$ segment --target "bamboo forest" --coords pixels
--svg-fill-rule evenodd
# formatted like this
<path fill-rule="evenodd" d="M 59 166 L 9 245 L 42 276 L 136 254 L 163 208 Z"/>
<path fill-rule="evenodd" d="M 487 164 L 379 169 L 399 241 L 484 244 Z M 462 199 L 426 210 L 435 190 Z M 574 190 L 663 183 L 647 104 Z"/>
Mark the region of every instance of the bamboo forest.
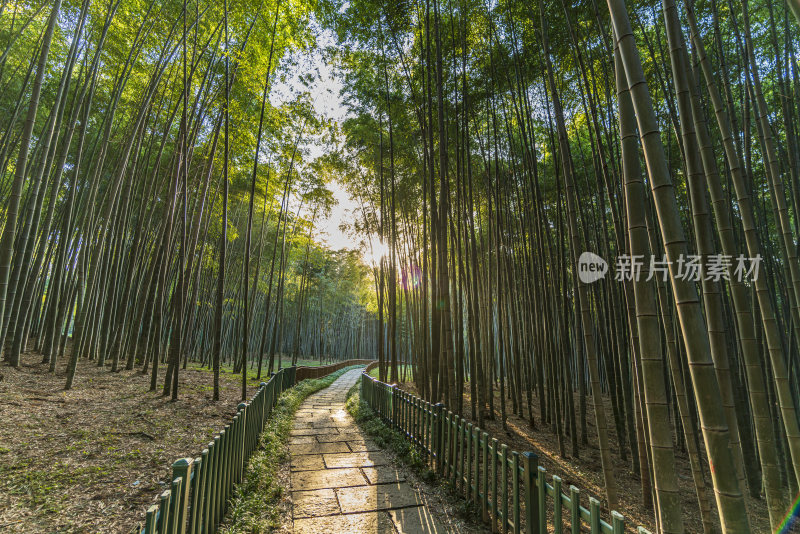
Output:
<path fill-rule="evenodd" d="M 800 533 L 800 0 L 0 0 L 0 531 L 32 533 L 469 532 Z"/>

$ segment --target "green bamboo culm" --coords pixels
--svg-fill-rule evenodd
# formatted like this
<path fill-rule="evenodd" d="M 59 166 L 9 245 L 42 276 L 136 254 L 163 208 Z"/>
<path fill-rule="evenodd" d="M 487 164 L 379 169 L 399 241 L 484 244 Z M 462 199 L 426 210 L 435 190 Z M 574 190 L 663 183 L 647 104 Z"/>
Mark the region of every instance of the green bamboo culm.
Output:
<path fill-rule="evenodd" d="M 707 453 L 711 467 L 712 480 L 721 523 L 723 530 L 731 533 L 750 532 L 745 503 L 736 473 L 733 455 L 730 448 L 730 438 L 723 407 L 719 402 L 721 395 L 711 356 L 708 336 L 696 288 L 692 283 L 677 276 L 678 258 L 689 254 L 681 223 L 675 195 L 648 86 L 643 73 L 641 61 L 628 16 L 628 12 L 623 0 L 607 0 L 609 10 L 637 121 L 641 144 L 644 151 L 651 191 L 666 255 L 670 265 L 670 278 L 681 327 Z"/>
<path fill-rule="evenodd" d="M 619 48 L 615 46 L 615 70 L 617 86 L 619 113 L 619 123 L 622 154 L 626 214 L 631 254 L 635 256 L 648 257 L 651 253 L 644 207 L 646 203 L 644 180 L 640 170 L 635 118 L 629 87 L 621 63 Z M 669 414 L 663 369 L 662 347 L 654 281 L 648 281 L 642 276 L 633 281 L 640 348 L 640 359 L 647 416 L 650 421 L 667 421 Z M 661 531 L 665 533 L 682 533 L 684 529 L 671 432 L 668 426 L 663 424 L 652 424 L 648 427 L 653 465 L 654 483 Z"/>

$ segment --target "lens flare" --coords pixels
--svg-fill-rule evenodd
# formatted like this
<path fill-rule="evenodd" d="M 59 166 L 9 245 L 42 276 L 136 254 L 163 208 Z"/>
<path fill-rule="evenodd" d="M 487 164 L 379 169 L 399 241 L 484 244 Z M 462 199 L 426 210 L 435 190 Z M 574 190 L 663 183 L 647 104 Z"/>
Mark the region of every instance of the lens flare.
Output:
<path fill-rule="evenodd" d="M 421 283 L 422 279 L 422 272 L 420 268 L 416 265 L 412 265 L 412 266 L 402 271 L 401 283 L 405 289 L 413 289 L 419 287 Z"/>
<path fill-rule="evenodd" d="M 793 505 L 775 533 L 782 534 L 789 534 L 790 532 L 794 532 L 794 528 L 800 524 L 800 496 L 794 499 Z"/>

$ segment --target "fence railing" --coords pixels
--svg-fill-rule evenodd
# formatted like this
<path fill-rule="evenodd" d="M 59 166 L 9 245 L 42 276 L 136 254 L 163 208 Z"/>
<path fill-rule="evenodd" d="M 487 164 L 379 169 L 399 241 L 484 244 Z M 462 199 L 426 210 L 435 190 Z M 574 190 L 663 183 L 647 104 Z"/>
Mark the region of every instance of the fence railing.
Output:
<path fill-rule="evenodd" d="M 368 374 L 374 369 L 378 367 L 380 363 L 379 361 L 373 361 L 373 362 L 366 366 L 362 372 L 364 374 Z"/>
<path fill-rule="evenodd" d="M 230 423 L 212 439 L 198 457 L 179 458 L 172 466 L 171 487 L 160 494 L 158 503 L 148 508 L 143 526 L 137 527 L 136 532 L 143 534 L 214 534 L 225 514 L 228 501 L 235 484 L 241 481 L 247 461 L 257 446 L 259 437 L 281 393 L 297 383 L 296 367 L 289 367 L 281 370 L 270 378 L 268 382 L 261 382 L 258 390 L 250 401 L 238 404 L 237 413 Z"/>
<path fill-rule="evenodd" d="M 611 524 L 602 519 L 600 502 L 591 496 L 588 500 L 589 508 L 581 506 L 581 491 L 574 486 L 570 486 L 566 495 L 562 490 L 562 480 L 554 474 L 548 483 L 546 469 L 538 464 L 538 456 L 532 452 L 517 452 L 500 443 L 478 427 L 447 410 L 443 404 L 432 404 L 393 385 L 389 385 L 369 376 L 366 370 L 361 377 L 361 398 L 388 424 L 403 434 L 421 452 L 425 455 L 440 477 L 449 481 L 457 492 L 480 510 L 483 521 L 492 525 L 492 531 L 534 534 L 545 534 L 551 530 L 558 534 L 564 532 L 564 521 L 569 521 L 569 532 L 576 534 L 582 532 L 582 525 L 586 525 L 592 534 L 622 534 L 626 527 L 624 517 L 615 511 L 611 511 Z M 637 527 L 638 534 L 650 534 L 644 527 Z"/>
<path fill-rule="evenodd" d="M 362 359 L 351 359 L 324 366 L 314 367 L 301 366 L 297 367 L 296 376 L 297 383 L 298 382 L 305 379 L 319 378 L 327 375 L 349 366 L 358 365 L 366 365 L 374 363 L 376 360 Z"/>

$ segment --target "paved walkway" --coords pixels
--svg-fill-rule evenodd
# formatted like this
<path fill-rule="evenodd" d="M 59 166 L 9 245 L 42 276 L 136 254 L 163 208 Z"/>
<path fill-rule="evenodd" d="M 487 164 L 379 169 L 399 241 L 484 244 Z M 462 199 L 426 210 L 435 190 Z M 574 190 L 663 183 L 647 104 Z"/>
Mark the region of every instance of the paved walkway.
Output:
<path fill-rule="evenodd" d="M 425 502 L 425 497 L 407 482 L 402 472 L 392 465 L 392 459 L 363 435 L 345 408 L 346 394 L 359 377 L 361 370 L 357 369 L 346 373 L 329 387 L 309 397 L 298 409 L 290 440 L 291 466 L 291 488 L 294 532 L 298 534 L 389 533 L 407 534 L 451 532 L 432 516 Z"/>

